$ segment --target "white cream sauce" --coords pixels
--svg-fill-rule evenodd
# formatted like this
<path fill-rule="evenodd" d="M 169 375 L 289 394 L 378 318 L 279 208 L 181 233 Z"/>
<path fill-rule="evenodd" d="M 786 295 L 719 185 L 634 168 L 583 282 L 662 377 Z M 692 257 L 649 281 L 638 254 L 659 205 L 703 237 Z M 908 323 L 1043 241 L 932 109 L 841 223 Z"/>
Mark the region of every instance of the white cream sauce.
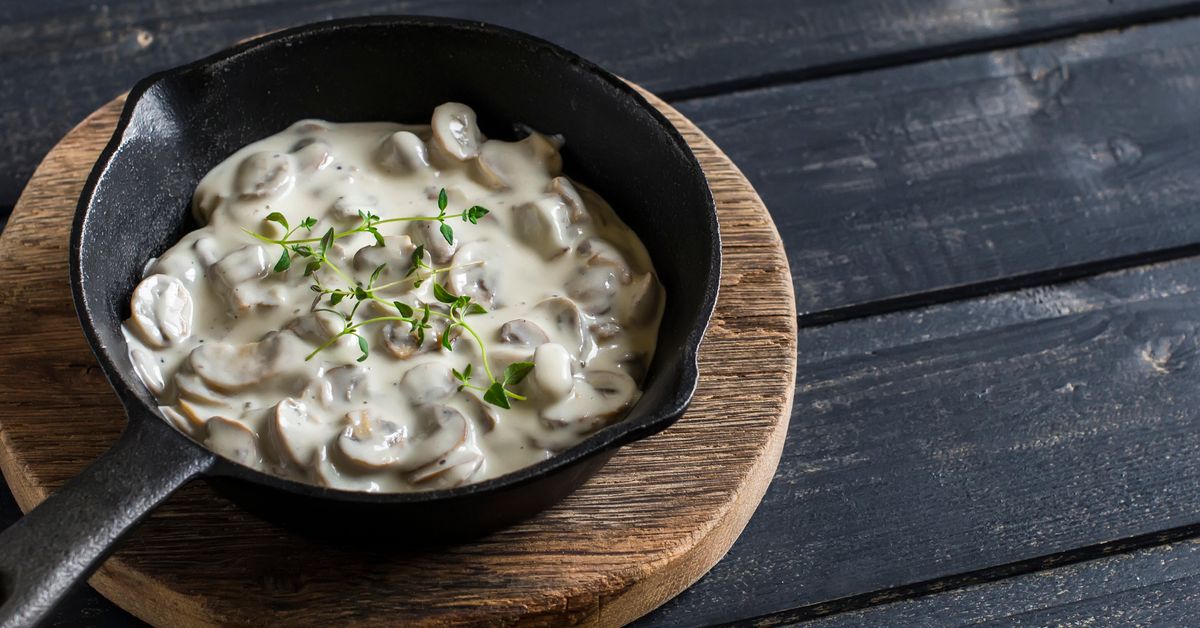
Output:
<path fill-rule="evenodd" d="M 238 151 L 202 178 L 192 205 L 203 227 L 186 235 L 150 265 L 132 297 L 132 313 L 124 328 L 135 370 L 158 399 L 163 416 L 187 435 L 237 462 L 284 477 L 351 490 L 398 492 L 450 487 L 495 477 L 541 461 L 623 416 L 640 394 L 638 386 L 653 353 L 665 297 L 642 244 L 597 194 L 561 175 L 560 139 L 533 132 L 517 143 L 486 139 L 477 128 L 472 109 L 449 102 L 435 109 L 431 126 L 306 120 Z M 489 366 L 497 377 L 513 362 L 533 361 L 534 369 L 513 391 L 528 397 L 506 410 L 482 402 L 479 391 L 460 390 L 450 371 L 472 365 L 472 383 L 489 385 L 479 344 L 467 333 L 456 335 L 452 352 L 440 348 L 434 332 L 418 347 L 406 323 L 374 323 L 360 329 L 370 348 L 363 362 L 356 338 L 343 337 L 308 360 L 305 356 L 343 329 L 343 321 L 318 306 L 301 256 L 284 272 L 273 272 L 283 248 L 254 239 L 246 230 L 279 239 L 286 231 L 266 216 L 280 211 L 294 228 L 308 216 L 319 220 L 311 232 L 301 228 L 291 238 L 318 238 L 331 226 L 340 233 L 360 225 L 359 210 L 384 218 L 438 215 L 437 195 L 446 189 L 449 215 L 479 204 L 491 211 L 475 225 L 453 218 L 454 245 L 447 243 L 432 220 L 380 224 L 384 247 L 366 232 L 338 238 L 328 256 L 337 268 L 364 285 L 379 264 L 387 264 L 375 285 L 401 282 L 378 292 L 387 299 L 445 312 L 432 293 L 435 280 L 455 295 L 469 295 L 488 310 L 465 319 L 485 342 Z M 425 262 L 435 268 L 452 267 L 415 287 L 405 279 L 416 244 L 425 245 Z M 360 307 L 353 321 L 398 314 L 396 309 L 369 302 Z M 347 286 L 328 266 L 314 273 L 327 288 Z M 333 307 L 348 314 L 352 297 Z"/>

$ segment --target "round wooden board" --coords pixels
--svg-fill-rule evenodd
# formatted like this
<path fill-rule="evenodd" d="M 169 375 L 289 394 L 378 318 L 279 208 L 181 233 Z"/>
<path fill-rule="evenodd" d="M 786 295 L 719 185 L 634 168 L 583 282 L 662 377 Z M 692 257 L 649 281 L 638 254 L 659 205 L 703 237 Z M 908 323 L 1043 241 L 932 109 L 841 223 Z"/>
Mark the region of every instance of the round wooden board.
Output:
<path fill-rule="evenodd" d="M 127 538 L 89 582 L 101 593 L 143 620 L 158 625 L 261 624 L 387 624 L 430 623 L 623 624 L 649 612 L 696 581 L 724 555 L 757 507 L 779 461 L 790 413 L 796 362 L 796 327 L 791 277 L 782 244 L 763 202 L 733 163 L 690 122 L 652 95 L 645 94 L 680 129 L 702 162 L 716 199 L 724 244 L 720 299 L 700 354 L 701 379 L 690 411 L 670 430 L 622 449 L 597 476 L 564 502 L 534 519 L 478 541 L 428 552 L 389 552 L 384 542 L 345 546 L 316 542 L 263 522 L 215 494 L 205 482 L 194 482 L 172 497 Z M 70 222 L 85 178 L 114 127 L 124 100 L 119 97 L 88 117 L 51 151 L 29 182 L 0 241 L 0 467 L 20 506 L 27 512 L 112 444 L 124 425 L 124 415 L 81 334 L 68 290 L 67 247 Z"/>

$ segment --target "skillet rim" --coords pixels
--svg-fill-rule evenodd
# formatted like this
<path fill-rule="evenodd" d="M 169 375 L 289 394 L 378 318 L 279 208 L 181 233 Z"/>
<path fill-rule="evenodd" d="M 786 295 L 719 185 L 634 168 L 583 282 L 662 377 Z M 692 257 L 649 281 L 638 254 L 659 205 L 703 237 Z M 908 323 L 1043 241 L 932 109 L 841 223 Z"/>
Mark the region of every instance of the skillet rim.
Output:
<path fill-rule="evenodd" d="M 149 75 L 136 83 L 128 94 L 113 134 L 99 155 L 79 196 L 70 236 L 69 264 L 72 299 L 87 342 L 127 413 L 130 427 L 137 421 L 159 421 L 194 449 L 192 453 L 210 455 L 215 463 L 201 475 L 229 477 L 304 497 L 365 504 L 418 504 L 450 501 L 512 489 L 540 480 L 588 459 L 657 433 L 675 423 L 689 406 L 700 376 L 697 361 L 700 346 L 714 310 L 719 287 L 722 262 L 721 236 L 710 184 L 693 151 L 673 124 L 632 86 L 605 69 L 571 51 L 536 36 L 481 21 L 421 15 L 378 15 L 321 21 L 283 29 L 250 39 L 195 61 Z M 700 305 L 682 347 L 681 368 L 674 381 L 662 384 L 674 387 L 667 403 L 631 414 L 595 433 L 570 448 L 536 464 L 487 480 L 452 488 L 402 493 L 372 493 L 323 487 L 276 476 L 237 463 L 215 453 L 173 427 L 125 385 L 107 347 L 98 336 L 95 318 L 83 294 L 83 238 L 99 181 L 122 146 L 135 108 L 147 91 L 166 79 L 194 71 L 201 71 L 244 54 L 273 54 L 283 42 L 325 32 L 359 27 L 446 28 L 511 39 L 519 46 L 554 55 L 558 60 L 577 67 L 605 83 L 654 120 L 686 162 L 687 168 L 703 180 L 704 217 L 708 220 L 711 259 Z"/>

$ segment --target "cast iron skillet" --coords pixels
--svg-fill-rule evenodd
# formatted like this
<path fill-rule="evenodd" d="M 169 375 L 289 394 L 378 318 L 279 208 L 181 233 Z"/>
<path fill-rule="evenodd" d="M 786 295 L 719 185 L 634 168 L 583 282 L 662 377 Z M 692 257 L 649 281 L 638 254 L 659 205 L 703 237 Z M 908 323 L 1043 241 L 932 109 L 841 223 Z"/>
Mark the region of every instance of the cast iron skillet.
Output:
<path fill-rule="evenodd" d="M 74 301 L 87 339 L 128 414 L 128 427 L 114 447 L 68 484 L 0 536 L 0 625 L 28 625 L 41 619 L 65 591 L 93 570 L 119 537 L 182 485 L 201 474 L 236 503 L 275 522 L 326 534 L 371 525 L 436 533 L 443 540 L 477 535 L 527 517 L 557 502 L 593 475 L 620 446 L 658 432 L 676 421 L 689 403 L 697 381 L 696 353 L 716 299 L 720 262 L 720 242 L 713 200 L 702 170 L 682 138 L 658 111 L 616 77 L 571 53 L 532 36 L 480 23 L 422 17 L 374 17 L 329 22 L 278 32 L 192 64 L 149 77 L 133 88 L 113 137 L 90 175 L 80 200 L 72 233 L 70 266 Z M 128 297 L 146 262 L 194 227 L 188 204 L 199 177 L 237 148 L 287 127 L 297 119 L 427 121 L 434 106 L 446 101 L 470 103 L 489 137 L 515 138 L 513 128 L 487 125 L 522 123 L 565 136 L 564 171 L 599 191 L 646 244 L 668 296 L 657 349 L 641 398 L 626 418 L 549 460 L 502 477 L 454 489 L 405 494 L 369 494 L 316 487 L 264 474 L 213 454 L 167 424 L 131 367 L 119 325 L 128 315 Z"/>

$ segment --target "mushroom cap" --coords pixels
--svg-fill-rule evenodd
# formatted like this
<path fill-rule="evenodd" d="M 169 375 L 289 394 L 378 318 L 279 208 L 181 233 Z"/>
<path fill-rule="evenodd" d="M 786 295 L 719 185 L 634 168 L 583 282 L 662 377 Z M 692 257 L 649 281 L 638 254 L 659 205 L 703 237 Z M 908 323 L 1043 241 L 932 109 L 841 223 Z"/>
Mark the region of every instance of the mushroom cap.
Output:
<path fill-rule="evenodd" d="M 130 326 L 148 346 L 159 349 L 179 343 L 191 335 L 193 318 L 193 302 L 191 294 L 180 280 L 169 275 L 155 274 L 142 280 L 132 292 Z"/>
<path fill-rule="evenodd" d="M 340 196 L 331 204 L 330 211 L 332 218 L 338 221 L 352 221 L 357 222 L 362 221 L 359 212 L 378 213 L 379 199 L 374 195 L 367 194 L 363 195 L 356 195 Z"/>
<path fill-rule="evenodd" d="M 486 140 L 477 125 L 475 112 L 469 107 L 460 103 L 448 102 L 435 107 L 432 117 L 432 136 L 434 143 L 441 153 L 457 161 L 465 161 L 477 157 L 482 143 Z"/>
<path fill-rule="evenodd" d="M 500 305 L 497 298 L 501 290 L 499 283 L 501 276 L 488 264 L 492 259 L 501 259 L 488 241 L 479 240 L 462 244 L 453 259 L 453 269 L 447 272 L 447 291 L 456 296 L 469 296 L 476 302 L 488 308 Z"/>
<path fill-rule="evenodd" d="M 457 391 L 459 384 L 458 380 L 454 378 L 450 368 L 443 363 L 430 361 L 414 366 L 404 373 L 400 381 L 401 388 L 406 394 L 411 403 L 418 406 L 441 401 L 448 398 Z"/>
<path fill-rule="evenodd" d="M 261 456 L 257 435 L 249 428 L 239 421 L 221 416 L 213 416 L 206 421 L 207 435 L 204 442 L 209 449 L 229 459 L 247 466 L 256 467 L 261 466 Z"/>
<path fill-rule="evenodd" d="M 453 449 L 437 459 L 409 473 L 407 479 L 410 483 L 431 489 L 452 488 L 464 484 L 479 470 L 483 462 L 483 455 L 472 443 L 468 442 Z"/>
<path fill-rule="evenodd" d="M 211 389 L 202 379 L 188 369 L 179 369 L 173 379 L 178 399 L 200 404 L 213 405 L 227 405 L 227 399 L 224 395 Z"/>
<path fill-rule="evenodd" d="M 203 427 L 194 424 L 191 419 L 170 406 L 161 405 L 157 408 L 164 418 L 177 429 L 182 432 L 189 435 L 195 435 L 197 427 Z"/>
<path fill-rule="evenodd" d="M 206 343 L 196 348 L 187 358 L 188 365 L 207 385 L 223 393 L 236 393 L 258 385 L 269 379 L 302 367 L 308 346 L 294 334 L 286 331 L 270 334 L 261 341 L 239 345 L 233 345 L 225 343 Z"/>
<path fill-rule="evenodd" d="M 207 223 L 215 210 L 227 199 L 226 195 L 222 193 L 220 184 L 213 178 L 205 177 L 198 185 L 193 195 L 192 202 L 192 209 L 193 215 L 200 223 Z"/>
<path fill-rule="evenodd" d="M 575 384 L 573 372 L 573 365 L 575 361 L 565 348 L 556 343 L 546 343 L 538 346 L 534 353 L 533 379 L 539 389 L 544 392 L 553 400 L 558 400 L 562 399 L 572 392 Z"/>
<path fill-rule="evenodd" d="M 549 184 L 549 191 L 559 196 L 567 207 L 570 220 L 575 223 L 579 223 L 589 219 L 586 203 L 585 203 L 573 184 L 566 176 L 556 176 Z"/>
<path fill-rule="evenodd" d="M 567 283 L 566 292 L 579 306 L 586 313 L 594 316 L 608 314 L 616 305 L 617 297 L 623 284 L 620 271 L 617 267 L 606 264 L 582 266 L 578 271 Z"/>
<path fill-rule="evenodd" d="M 535 174 L 554 177 L 561 173 L 562 159 L 559 153 L 560 144 L 553 141 L 547 136 L 531 129 L 527 136 L 515 142 L 506 142 L 498 140 L 488 140 L 481 145 L 474 174 L 485 187 L 502 190 L 510 188 L 515 178 L 523 171 L 531 171 Z"/>
<path fill-rule="evenodd" d="M 574 380 L 574 385 L 570 395 L 542 409 L 540 415 L 544 423 L 552 427 L 566 427 L 577 433 L 588 433 L 612 421 L 635 401 L 640 393 L 634 380 L 624 373 L 604 370 L 588 370 Z"/>
<path fill-rule="evenodd" d="M 610 242 L 600 237 L 589 237 L 580 243 L 576 248 L 576 255 L 584 259 L 587 267 L 604 266 L 611 267 L 623 284 L 628 284 L 632 277 L 631 269 L 623 254 Z"/>
<path fill-rule="evenodd" d="M 235 174 L 234 187 L 241 199 L 261 199 L 281 196 L 289 191 L 295 183 L 294 165 L 292 159 L 288 155 L 263 151 L 254 153 L 246 157 L 239 165 Z"/>
<path fill-rule="evenodd" d="M 297 317 L 287 324 L 284 328 L 309 343 L 319 345 L 341 332 L 344 326 L 343 320 L 329 311 L 313 311 Z"/>
<path fill-rule="evenodd" d="M 258 306 L 277 306 L 283 302 L 279 286 L 272 286 L 260 281 L 268 275 L 270 267 L 274 262 L 269 260 L 266 248 L 258 244 L 249 244 L 227 254 L 210 269 L 211 284 L 215 290 L 225 301 L 231 313 L 236 314 Z"/>
<path fill-rule="evenodd" d="M 386 136 L 381 142 L 377 152 L 379 165 L 384 171 L 397 175 L 407 175 L 431 169 L 427 147 L 420 137 L 410 131 L 402 130 Z"/>

